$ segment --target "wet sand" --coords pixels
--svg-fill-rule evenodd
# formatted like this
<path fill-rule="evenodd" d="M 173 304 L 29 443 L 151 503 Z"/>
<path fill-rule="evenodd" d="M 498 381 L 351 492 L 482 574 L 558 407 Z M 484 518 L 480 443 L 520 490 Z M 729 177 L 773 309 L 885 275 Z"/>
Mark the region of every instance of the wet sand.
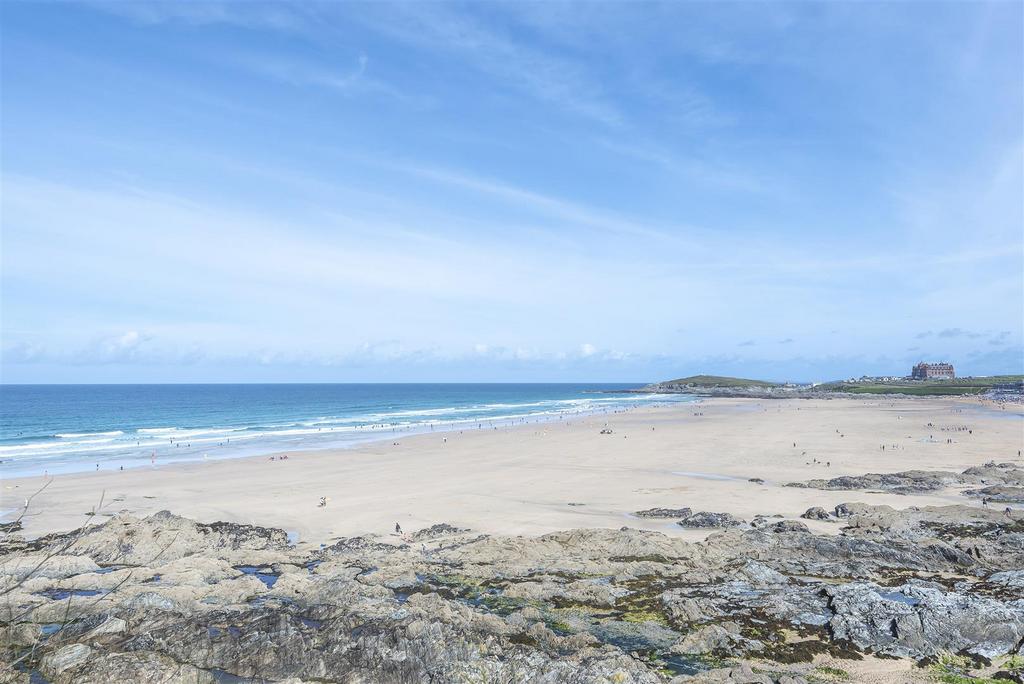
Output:
<path fill-rule="evenodd" d="M 58 476 L 34 500 L 23 522 L 27 535 L 74 529 L 89 520 L 86 514 L 104 500 L 97 520 L 123 510 L 140 516 L 165 509 L 205 522 L 224 520 L 285 528 L 304 542 L 321 543 L 340 536 L 390 532 L 398 521 L 406 531 L 444 522 L 488 533 L 533 535 L 575 527 L 638 527 L 699 540 L 709 532 L 684 530 L 668 521 L 638 519 L 631 512 L 657 506 L 731 513 L 748 520 L 757 514 L 796 516 L 811 506 L 831 507 L 849 500 L 903 507 L 973 502 L 952 489 L 923 496 L 784 488 L 785 482 L 906 469 L 957 470 L 989 461 L 1019 461 L 1018 450 L 1024 449 L 1024 426 L 1020 406 L 995 407 L 970 399 L 889 399 L 778 400 L 712 399 L 690 404 L 490 430 L 425 434 L 341 450 L 289 453 L 286 460 L 259 457 Z M 3 481 L 1 509 L 17 508 L 44 483 L 41 477 Z M 816 531 L 833 531 L 836 523 L 813 522 Z"/>

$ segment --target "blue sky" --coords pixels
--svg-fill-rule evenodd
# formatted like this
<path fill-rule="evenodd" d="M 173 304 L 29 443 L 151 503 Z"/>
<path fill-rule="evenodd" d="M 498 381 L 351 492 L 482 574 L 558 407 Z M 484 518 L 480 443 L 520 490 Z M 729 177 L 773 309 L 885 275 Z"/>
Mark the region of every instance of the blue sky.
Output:
<path fill-rule="evenodd" d="M 916 360 L 950 360 L 964 373 L 1022 372 L 1024 368 L 1024 89 L 1021 3 L 556 3 L 386 4 L 6 3 L 2 6 L 2 381 L 7 382 L 343 381 L 644 381 L 701 372 L 802 380 L 907 372 Z"/>

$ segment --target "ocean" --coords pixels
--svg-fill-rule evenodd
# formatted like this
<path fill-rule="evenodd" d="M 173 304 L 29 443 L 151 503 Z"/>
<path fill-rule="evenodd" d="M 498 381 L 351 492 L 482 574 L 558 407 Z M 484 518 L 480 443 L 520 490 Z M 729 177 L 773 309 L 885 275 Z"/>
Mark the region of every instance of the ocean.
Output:
<path fill-rule="evenodd" d="M 563 419 L 582 414 L 620 411 L 639 406 L 693 401 L 693 397 L 674 395 L 606 393 L 639 386 L 624 384 L 242 384 L 172 385 L 0 385 L 0 478 L 135 467 L 145 465 L 343 447 L 415 433 L 450 430 L 487 429 L 517 423 Z"/>

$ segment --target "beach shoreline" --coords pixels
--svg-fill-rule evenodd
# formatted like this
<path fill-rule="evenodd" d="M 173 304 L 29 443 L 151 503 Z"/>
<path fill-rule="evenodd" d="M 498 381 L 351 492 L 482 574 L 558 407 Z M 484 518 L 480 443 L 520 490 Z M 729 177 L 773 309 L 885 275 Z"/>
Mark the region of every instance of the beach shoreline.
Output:
<path fill-rule="evenodd" d="M 488 430 L 421 434 L 349 448 L 284 454 L 57 476 L 32 501 L 22 523 L 28 536 L 69 530 L 123 511 L 140 517 L 165 509 L 203 522 L 224 521 L 274 526 L 287 530 L 304 543 L 321 544 L 342 536 L 389 533 L 396 522 L 410 530 L 442 522 L 493 534 L 541 534 L 563 529 L 636 527 L 700 540 L 708 531 L 682 530 L 673 521 L 639 518 L 633 512 L 660 506 L 724 512 L 749 520 L 756 515 L 797 516 L 812 505 L 829 509 L 848 500 L 904 507 L 972 503 L 954 490 L 909 495 L 784 487 L 785 483 L 816 478 L 913 469 L 958 470 L 992 460 L 1015 461 L 1022 441 L 1017 409 L 1002 415 L 975 399 L 885 399 L 786 400 L 714 399 L 674 407 L 640 408 L 628 412 Z M 0 508 L 14 512 L 45 483 L 41 477 L 4 480 Z M 833 530 L 834 524 L 810 521 L 819 532 Z"/>
<path fill-rule="evenodd" d="M 597 390 L 597 384 L 441 384 L 405 385 L 334 384 L 150 386 L 139 392 L 112 386 L 67 387 L 33 386 L 10 388 L 3 394 L 4 429 L 0 444 L 0 479 L 81 473 L 96 470 L 120 470 L 162 464 L 267 456 L 283 452 L 339 450 L 416 435 L 554 421 L 635 408 L 694 401 L 693 395 L 649 393 L 622 395 Z"/>

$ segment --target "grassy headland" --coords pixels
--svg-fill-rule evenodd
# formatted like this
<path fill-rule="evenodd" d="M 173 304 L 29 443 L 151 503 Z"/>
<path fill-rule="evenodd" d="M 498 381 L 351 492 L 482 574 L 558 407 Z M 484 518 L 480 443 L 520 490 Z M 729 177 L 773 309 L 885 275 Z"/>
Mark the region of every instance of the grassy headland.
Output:
<path fill-rule="evenodd" d="M 660 385 L 711 388 L 721 387 L 728 388 L 755 387 L 769 388 L 768 387 L 780 387 L 782 383 L 777 383 L 759 380 L 709 375 L 697 375 L 656 383 Z"/>
<path fill-rule="evenodd" d="M 868 380 L 851 382 L 847 381 L 832 382 L 817 386 L 816 390 L 843 392 L 858 394 L 898 394 L 927 396 L 950 395 L 969 395 L 980 394 L 990 390 L 996 385 L 1022 382 L 1024 375 L 1002 375 L 1000 376 L 970 377 L 947 380 L 931 380 L 919 381 L 905 380 L 883 381 Z"/>
<path fill-rule="evenodd" d="M 912 380 L 904 378 L 873 378 L 867 377 L 857 380 L 845 380 L 816 384 L 782 383 L 734 377 L 706 375 L 697 375 L 661 382 L 648 386 L 645 391 L 694 392 L 700 394 L 731 396 L 758 396 L 769 397 L 820 396 L 832 393 L 929 396 L 959 396 L 983 394 L 1000 385 L 1024 382 L 1024 375 L 1007 375 L 959 378 L 951 380 Z"/>

